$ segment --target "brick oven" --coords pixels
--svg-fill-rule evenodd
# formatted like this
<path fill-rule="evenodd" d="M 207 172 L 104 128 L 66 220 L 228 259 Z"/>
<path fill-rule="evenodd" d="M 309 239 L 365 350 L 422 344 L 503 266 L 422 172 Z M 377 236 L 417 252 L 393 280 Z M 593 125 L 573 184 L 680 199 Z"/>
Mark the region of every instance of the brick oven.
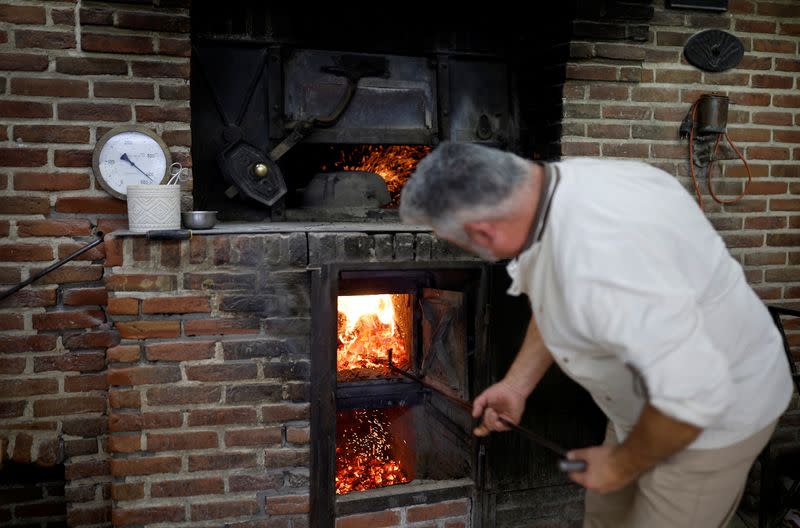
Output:
<path fill-rule="evenodd" d="M 554 456 L 513 432 L 478 440 L 471 435 L 472 419 L 448 398 L 469 400 L 507 370 L 530 313 L 525 299 L 507 297 L 504 267 L 481 262 L 419 228 L 398 223 L 397 193 L 419 159 L 443 139 L 483 142 L 540 160 L 579 155 L 642 159 L 661 167 L 689 185 L 686 144 L 676 134 L 682 118 L 698 94 L 714 90 L 731 96 L 730 132 L 755 171 L 750 195 L 734 206 L 705 201 L 705 211 L 740 261 L 756 291 L 771 303 L 796 304 L 800 290 L 796 273 L 798 142 L 797 58 L 800 9 L 790 0 L 732 0 L 725 12 L 672 9 L 646 0 L 566 2 L 541 25 L 502 10 L 436 14 L 433 10 L 288 6 L 236 0 L 221 6 L 184 0 L 7 2 L 0 9 L 0 283 L 14 285 L 105 232 L 105 243 L 0 303 L 0 524 L 11 526 L 148 526 L 252 528 L 399 526 L 454 528 L 580 526 L 582 493 L 557 470 Z M 92 149 L 105 132 L 120 123 L 141 124 L 155 131 L 192 176 L 183 186 L 183 209 L 218 209 L 223 223 L 188 240 L 155 240 L 127 231 L 126 205 L 101 189 L 91 171 Z M 554 370 L 532 394 L 523 424 L 569 447 L 596 443 L 603 429 L 602 418 L 584 393 Z M 693 33 L 710 27 L 726 29 L 744 41 L 745 58 L 735 70 L 715 74 L 699 71 L 682 60 L 682 45 Z M 723 192 L 738 193 L 742 176 L 734 166 L 720 182 Z M 264 162 L 269 176 L 260 183 L 236 167 Z M 777 436 L 793 442 L 797 410 L 792 407 Z M 423 378 L 438 390 L 424 388 L 395 369 Z"/>

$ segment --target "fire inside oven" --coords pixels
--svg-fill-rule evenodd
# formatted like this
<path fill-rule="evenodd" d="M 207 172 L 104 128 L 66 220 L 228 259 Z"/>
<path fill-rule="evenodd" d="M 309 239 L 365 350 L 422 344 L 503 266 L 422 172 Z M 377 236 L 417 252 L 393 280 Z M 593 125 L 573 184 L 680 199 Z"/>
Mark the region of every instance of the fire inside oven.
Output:
<path fill-rule="evenodd" d="M 449 394 L 461 398 L 465 397 L 467 331 L 463 293 L 418 287 L 402 293 L 376 293 L 361 295 L 340 295 L 337 299 L 337 343 L 336 360 L 339 403 L 336 415 L 336 444 L 335 493 L 344 494 L 423 480 L 455 478 L 469 474 L 469 462 L 464 455 L 464 427 L 453 422 L 464 416 L 448 416 L 452 411 L 444 401 L 425 400 L 419 385 L 403 376 L 400 370 L 422 376 Z"/>

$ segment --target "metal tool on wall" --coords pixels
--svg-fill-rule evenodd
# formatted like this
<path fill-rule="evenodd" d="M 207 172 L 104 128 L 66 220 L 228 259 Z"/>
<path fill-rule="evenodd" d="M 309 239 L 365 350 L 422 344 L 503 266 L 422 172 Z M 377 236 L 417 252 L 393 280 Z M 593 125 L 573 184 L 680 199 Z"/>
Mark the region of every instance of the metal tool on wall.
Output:
<path fill-rule="evenodd" d="M 745 197 L 752 179 L 751 169 L 743 155 L 730 138 L 726 131 L 729 101 L 727 96 L 715 94 L 703 94 L 691 107 L 680 128 L 680 137 L 689 139 L 689 159 L 690 171 L 700 207 L 704 206 L 696 169 L 705 172 L 709 193 L 716 202 L 723 204 L 733 204 Z M 712 185 L 712 170 L 714 162 L 725 159 L 733 158 L 719 156 L 719 146 L 723 136 L 727 141 L 729 146 L 742 162 L 747 173 L 747 180 L 741 193 L 732 199 L 723 199 L 718 196 Z"/>
<path fill-rule="evenodd" d="M 104 242 L 104 232 L 98 231 L 95 240 L 85 245 L 66 257 L 58 261 L 14 286 L 0 293 L 0 302 L 28 285 L 33 283 L 55 270 L 86 252 Z"/>
<path fill-rule="evenodd" d="M 524 436 L 530 440 L 562 457 L 558 463 L 559 470 L 563 472 L 581 472 L 586 470 L 588 464 L 583 460 L 568 460 L 566 457 L 568 450 L 557 444 L 526 428 L 516 424 L 501 415 L 499 418 L 501 422 L 512 430 Z M 434 392 L 449 401 L 455 405 L 471 414 L 473 407 L 472 403 L 448 394 L 444 392 L 440 389 L 426 382 L 419 377 L 395 366 L 392 361 L 392 350 L 389 349 L 388 365 L 391 370 L 409 379 Z"/>

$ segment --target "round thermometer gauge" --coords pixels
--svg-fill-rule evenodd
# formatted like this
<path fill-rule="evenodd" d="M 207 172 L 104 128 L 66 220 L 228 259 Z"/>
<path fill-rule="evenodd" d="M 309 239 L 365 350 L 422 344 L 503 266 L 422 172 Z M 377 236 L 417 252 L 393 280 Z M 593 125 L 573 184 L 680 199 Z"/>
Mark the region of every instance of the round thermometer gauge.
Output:
<path fill-rule="evenodd" d="M 168 169 L 171 163 L 171 155 L 163 140 L 150 130 L 137 125 L 130 125 L 115 128 L 106 133 L 96 145 L 93 156 L 93 170 L 96 178 L 103 188 L 113 196 L 123 200 L 127 199 L 127 185 L 156 185 L 164 183 L 168 180 Z"/>

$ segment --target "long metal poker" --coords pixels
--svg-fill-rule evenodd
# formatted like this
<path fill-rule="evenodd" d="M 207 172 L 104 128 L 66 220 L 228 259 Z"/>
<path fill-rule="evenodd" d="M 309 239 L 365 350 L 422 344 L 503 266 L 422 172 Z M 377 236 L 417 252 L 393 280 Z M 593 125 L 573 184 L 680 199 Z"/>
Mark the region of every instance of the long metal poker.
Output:
<path fill-rule="evenodd" d="M 454 404 L 471 413 L 473 408 L 473 403 L 450 395 L 444 392 L 440 389 L 424 381 L 420 378 L 394 365 L 392 361 L 392 351 L 390 348 L 388 356 L 388 365 L 391 370 L 398 373 L 407 378 L 412 380 L 426 388 L 435 392 Z M 527 428 L 515 424 L 503 416 L 498 416 L 499 420 L 506 426 L 528 438 L 543 447 L 547 448 L 561 457 L 566 457 L 568 451 L 561 446 L 541 436 Z M 562 458 L 558 465 L 560 470 L 565 472 L 578 471 L 585 471 L 587 466 L 585 460 L 569 460 Z"/>

